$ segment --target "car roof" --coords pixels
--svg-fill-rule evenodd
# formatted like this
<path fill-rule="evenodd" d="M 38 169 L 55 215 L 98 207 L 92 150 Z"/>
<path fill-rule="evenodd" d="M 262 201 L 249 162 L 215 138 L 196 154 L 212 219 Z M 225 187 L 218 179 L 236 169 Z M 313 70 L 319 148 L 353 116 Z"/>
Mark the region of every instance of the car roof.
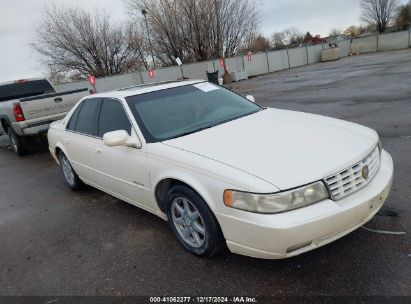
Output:
<path fill-rule="evenodd" d="M 125 98 L 125 97 L 137 95 L 156 91 L 178 87 L 203 82 L 206 80 L 185 80 L 183 81 L 174 81 L 156 82 L 140 85 L 123 88 L 113 91 L 104 92 L 91 95 L 92 98 L 99 97 Z"/>

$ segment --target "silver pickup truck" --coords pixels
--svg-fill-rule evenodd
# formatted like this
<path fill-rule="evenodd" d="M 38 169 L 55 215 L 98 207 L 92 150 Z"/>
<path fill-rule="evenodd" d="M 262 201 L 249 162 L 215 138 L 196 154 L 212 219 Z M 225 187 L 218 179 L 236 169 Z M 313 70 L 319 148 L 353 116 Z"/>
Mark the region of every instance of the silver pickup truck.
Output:
<path fill-rule="evenodd" d="M 35 137 L 47 132 L 50 123 L 63 118 L 67 113 L 83 96 L 88 95 L 88 88 L 74 90 L 61 92 L 57 92 L 51 83 L 46 79 L 24 79 L 0 84 L 0 134 L 8 134 L 13 149 L 16 154 L 20 156 L 24 155 Z"/>

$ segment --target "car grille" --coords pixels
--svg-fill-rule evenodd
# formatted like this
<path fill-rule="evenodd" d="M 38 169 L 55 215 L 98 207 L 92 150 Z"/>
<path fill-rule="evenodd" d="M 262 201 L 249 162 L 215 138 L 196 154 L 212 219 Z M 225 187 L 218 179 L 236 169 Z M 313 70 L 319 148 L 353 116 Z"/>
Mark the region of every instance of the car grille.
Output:
<path fill-rule="evenodd" d="M 324 179 L 328 188 L 332 199 L 337 200 L 341 199 L 351 194 L 360 189 L 369 183 L 378 171 L 380 164 L 379 149 L 377 146 L 372 152 L 361 161 L 346 169 Z M 368 165 L 368 177 L 366 178 L 363 177 L 363 168 Z"/>

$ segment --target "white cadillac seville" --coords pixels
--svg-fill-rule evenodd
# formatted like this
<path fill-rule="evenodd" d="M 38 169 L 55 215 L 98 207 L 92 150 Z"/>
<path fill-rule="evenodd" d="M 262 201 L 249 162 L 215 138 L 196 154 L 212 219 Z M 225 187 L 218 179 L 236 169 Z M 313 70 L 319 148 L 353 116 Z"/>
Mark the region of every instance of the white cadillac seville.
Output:
<path fill-rule="evenodd" d="M 255 257 L 276 259 L 294 256 L 331 242 L 356 229 L 371 219 L 382 206 L 390 191 L 393 175 L 393 160 L 382 147 L 376 132 L 360 125 L 318 115 L 261 107 L 254 103 L 252 96 L 242 97 L 227 89 L 204 81 L 182 81 L 146 85 L 88 96 L 79 101 L 64 119 L 51 125 L 48 134 L 50 152 L 60 165 L 66 181 L 72 189 L 78 189 L 85 183 L 155 214 L 168 221 L 175 236 L 185 249 L 197 256 L 210 257 L 219 253 L 227 246 L 231 252 Z"/>

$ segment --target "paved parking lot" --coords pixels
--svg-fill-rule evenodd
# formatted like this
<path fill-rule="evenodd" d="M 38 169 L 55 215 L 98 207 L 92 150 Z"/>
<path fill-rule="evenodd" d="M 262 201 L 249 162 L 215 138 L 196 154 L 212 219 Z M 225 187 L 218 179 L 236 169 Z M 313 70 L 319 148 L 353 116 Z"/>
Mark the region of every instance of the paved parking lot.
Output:
<path fill-rule="evenodd" d="M 209 260 L 192 257 L 176 242 L 166 223 L 155 216 L 91 188 L 76 193 L 68 189 L 45 145 L 40 147 L 30 155 L 21 159 L 14 156 L 4 135 L 0 140 L 0 295 L 157 295 L 162 294 L 187 295 L 411 295 L 411 102 L 411 50 L 343 58 L 337 62 L 322 63 L 262 76 L 232 85 L 238 92 L 253 94 L 261 105 L 316 113 L 336 117 L 363 124 L 376 129 L 382 137 L 385 149 L 392 154 L 395 164 L 395 176 L 392 194 L 385 205 L 400 212 L 397 217 L 377 216 L 366 226 L 372 229 L 405 232 L 405 236 L 380 234 L 360 229 L 329 245 L 297 257 L 285 260 L 260 260 L 226 253 L 220 257 Z M 262 127 L 261 132 L 270 132 Z"/>

